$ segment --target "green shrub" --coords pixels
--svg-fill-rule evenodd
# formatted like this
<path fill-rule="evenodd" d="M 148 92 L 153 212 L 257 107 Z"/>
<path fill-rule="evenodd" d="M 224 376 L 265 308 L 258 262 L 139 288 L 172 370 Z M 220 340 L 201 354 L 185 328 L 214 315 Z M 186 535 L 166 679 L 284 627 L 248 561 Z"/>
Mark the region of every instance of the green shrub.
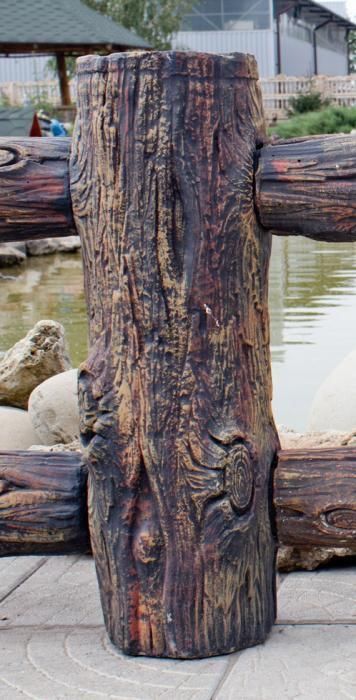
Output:
<path fill-rule="evenodd" d="M 279 124 L 271 129 L 271 134 L 274 134 L 281 138 L 288 138 L 311 135 L 339 133 L 348 133 L 356 128 L 356 107 L 347 107 L 333 106 L 319 111 L 309 112 L 295 116 Z"/>
<path fill-rule="evenodd" d="M 330 101 L 322 98 L 321 94 L 318 92 L 311 92 L 309 93 L 300 94 L 296 97 L 294 97 L 289 100 L 290 113 L 293 115 L 296 114 L 300 114 L 308 112 L 320 110 L 330 105 Z"/>

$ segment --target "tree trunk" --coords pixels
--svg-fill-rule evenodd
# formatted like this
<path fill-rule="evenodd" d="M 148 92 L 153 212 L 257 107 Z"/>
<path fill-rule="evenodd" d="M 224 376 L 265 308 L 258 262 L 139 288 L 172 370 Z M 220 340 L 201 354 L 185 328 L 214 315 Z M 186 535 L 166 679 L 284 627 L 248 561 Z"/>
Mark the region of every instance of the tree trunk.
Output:
<path fill-rule="evenodd" d="M 0 452 L 0 556 L 24 554 L 57 554 L 90 550 L 87 528 L 86 471 L 78 454 L 25 451 Z"/>
<path fill-rule="evenodd" d="M 67 138 L 4 138 L 0 139 L 0 244 L 7 241 L 21 241 L 25 239 L 64 236 L 76 234 L 72 213 L 69 185 L 69 169 L 68 165 L 71 140 Z"/>
<path fill-rule="evenodd" d="M 261 224 L 272 233 L 282 235 L 301 235 L 322 241 L 349 242 L 356 240 L 356 138 L 352 135 L 333 135 L 319 136 L 293 139 L 264 146 L 259 153 L 259 165 L 256 177 L 256 205 Z"/>
<path fill-rule="evenodd" d="M 111 639 L 126 653 L 191 658 L 231 652 L 264 641 L 275 617 L 275 544 L 271 528 L 271 470 L 278 442 L 270 407 L 271 393 L 267 283 L 271 239 L 256 223 L 253 198 L 254 157 L 263 136 L 263 119 L 255 60 L 251 56 L 178 53 L 115 54 L 110 57 L 85 57 L 78 62 L 78 114 L 71 159 L 71 187 L 75 222 L 82 238 L 91 348 L 89 359 L 80 371 L 80 402 L 83 443 L 88 447 L 90 528 L 106 623 Z"/>
<path fill-rule="evenodd" d="M 62 106 L 71 106 L 71 96 L 69 83 L 67 74 L 66 63 L 66 58 L 64 53 L 57 53 L 56 56 L 57 71 L 58 75 L 60 89 L 61 101 Z"/>
<path fill-rule="evenodd" d="M 295 546 L 333 546 L 338 547 L 354 545 L 356 551 L 356 448 L 337 447 L 325 449 L 284 450 L 278 454 L 278 466 L 275 472 L 274 499 L 279 543 Z"/>

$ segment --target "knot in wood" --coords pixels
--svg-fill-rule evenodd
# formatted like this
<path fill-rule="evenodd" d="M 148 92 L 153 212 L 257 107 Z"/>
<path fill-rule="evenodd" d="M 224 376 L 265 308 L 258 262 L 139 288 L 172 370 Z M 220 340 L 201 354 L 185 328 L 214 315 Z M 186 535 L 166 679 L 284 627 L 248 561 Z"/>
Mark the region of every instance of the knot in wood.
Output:
<path fill-rule="evenodd" d="M 5 479 L 0 479 L 0 494 L 2 494 L 8 492 L 10 487 L 9 482 Z"/>
<path fill-rule="evenodd" d="M 150 564 L 159 560 L 162 552 L 163 542 L 159 532 L 154 530 L 148 525 L 145 527 L 141 527 L 139 531 L 135 533 L 133 545 L 133 553 L 136 560 L 143 564 Z"/>
<path fill-rule="evenodd" d="M 335 508 L 334 510 L 330 510 L 325 514 L 325 518 L 327 525 L 345 531 L 349 530 L 351 534 L 356 532 L 356 510 L 349 508 Z"/>
<path fill-rule="evenodd" d="M 225 487 L 230 499 L 231 504 L 236 511 L 241 514 L 247 511 L 251 505 L 253 496 L 254 486 L 253 466 L 249 452 L 245 446 L 240 444 L 234 447 L 225 458 Z"/>
<path fill-rule="evenodd" d="M 0 167 L 8 166 L 11 165 L 17 161 L 17 155 L 16 151 L 10 148 L 1 147 L 0 150 Z"/>

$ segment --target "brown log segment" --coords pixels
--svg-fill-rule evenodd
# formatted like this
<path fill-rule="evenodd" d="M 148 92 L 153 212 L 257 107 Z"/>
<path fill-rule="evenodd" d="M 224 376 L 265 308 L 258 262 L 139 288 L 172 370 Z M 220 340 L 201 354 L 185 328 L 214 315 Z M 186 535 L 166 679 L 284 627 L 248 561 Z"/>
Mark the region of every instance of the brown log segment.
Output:
<path fill-rule="evenodd" d="M 86 511 L 86 473 L 80 454 L 16 452 L 0 453 L 0 556 L 24 554 L 55 554 L 86 551 L 90 550 Z M 356 448 L 337 448 L 328 449 L 285 450 L 278 453 L 278 462 L 274 477 L 274 504 L 279 544 L 305 547 L 356 546 Z"/>
<path fill-rule="evenodd" d="M 83 442 L 88 446 L 90 528 L 106 623 L 111 639 L 127 653 L 188 658 L 226 653 L 264 641 L 275 617 L 275 544 L 271 529 L 269 501 L 270 473 L 278 442 L 270 406 L 271 396 L 267 280 L 271 240 L 256 222 L 253 199 L 253 168 L 256 148 L 263 137 L 263 116 L 255 61 L 251 56 L 153 52 L 80 58 L 78 76 L 78 114 L 71 159 L 71 187 L 75 222 L 82 238 L 86 294 L 89 311 L 91 353 L 80 373 L 80 404 Z"/>
<path fill-rule="evenodd" d="M 334 546 L 338 547 L 354 545 L 356 550 L 356 447 L 344 448 L 338 447 L 328 449 L 286 450 L 279 453 L 274 482 L 274 500 L 279 544 L 310 546 Z"/>
<path fill-rule="evenodd" d="M 1 137 L 0 142 L 0 242 L 63 236 L 76 234 L 72 213 L 69 185 L 69 159 L 71 138 L 9 138 Z"/>
<path fill-rule="evenodd" d="M 321 241 L 347 242 L 356 240 L 356 137 L 352 135 L 326 135 L 281 141 L 263 147 L 259 152 L 259 162 L 256 177 L 256 206 L 261 224 L 273 234 L 284 235 L 301 235 Z"/>
<path fill-rule="evenodd" d="M 26 554 L 59 554 L 86 551 L 90 550 L 87 523 L 86 472 L 80 455 L 73 453 L 59 453 L 27 451 L 15 451 L 11 452 L 0 452 L 0 556 Z"/>

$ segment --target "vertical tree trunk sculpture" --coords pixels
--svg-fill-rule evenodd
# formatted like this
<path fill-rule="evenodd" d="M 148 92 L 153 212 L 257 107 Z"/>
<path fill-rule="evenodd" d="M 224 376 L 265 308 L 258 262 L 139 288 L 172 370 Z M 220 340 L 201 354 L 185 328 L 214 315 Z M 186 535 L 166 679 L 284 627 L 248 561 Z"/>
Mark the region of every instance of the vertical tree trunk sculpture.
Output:
<path fill-rule="evenodd" d="M 120 53 L 109 57 L 85 57 L 78 62 L 78 114 L 71 159 L 71 185 L 75 222 L 82 238 L 87 302 L 89 310 L 91 353 L 80 374 L 80 398 L 83 442 L 86 446 L 89 471 L 89 507 L 91 534 L 106 624 L 112 640 L 127 653 L 188 658 L 228 653 L 263 641 L 275 618 L 274 560 L 275 546 L 271 525 L 270 502 L 271 469 L 278 443 L 270 407 L 271 394 L 267 284 L 270 238 L 257 224 L 253 205 L 254 155 L 263 137 L 263 119 L 255 60 L 250 56 L 177 53 Z"/>

